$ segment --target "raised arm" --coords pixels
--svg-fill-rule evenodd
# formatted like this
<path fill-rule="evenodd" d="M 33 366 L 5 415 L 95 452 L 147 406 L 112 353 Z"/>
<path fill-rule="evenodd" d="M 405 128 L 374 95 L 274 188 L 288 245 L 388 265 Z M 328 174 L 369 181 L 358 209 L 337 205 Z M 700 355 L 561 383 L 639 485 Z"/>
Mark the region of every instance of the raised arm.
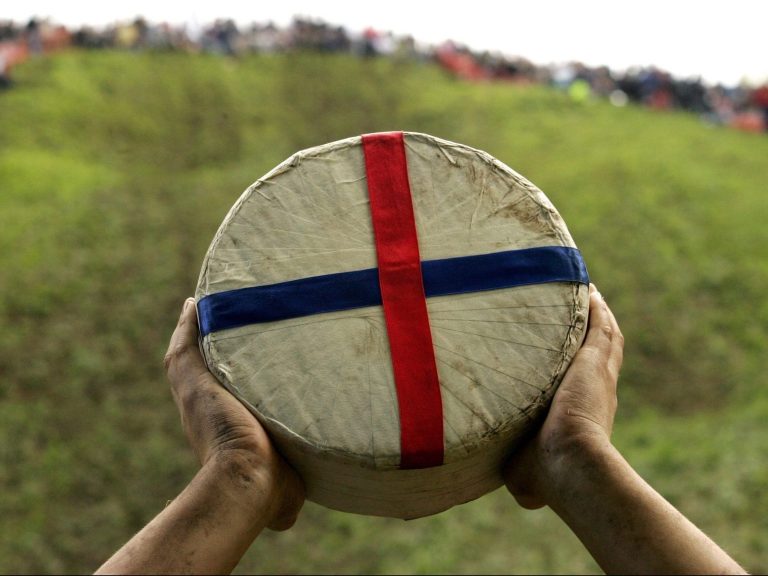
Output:
<path fill-rule="evenodd" d="M 623 336 L 612 313 L 598 291 L 591 285 L 589 329 L 584 344 L 575 357 L 555 396 L 549 413 L 538 435 L 513 457 L 505 469 L 506 486 L 523 507 L 534 509 L 548 505 L 566 522 L 606 573 L 707 574 L 744 574 L 744 570 L 720 548 L 641 478 L 610 442 L 616 403 L 616 387 L 623 356 Z"/>
<path fill-rule="evenodd" d="M 193 299 L 187 299 L 166 356 L 166 369 L 185 432 L 202 465 L 201 469 L 183 492 L 105 563 L 96 573 L 192 573 L 229 573 L 264 527 L 285 529 L 293 525 L 304 499 L 303 486 L 300 479 L 275 450 L 263 429 L 242 404 L 219 384 L 206 368 L 197 346 L 197 322 Z"/>

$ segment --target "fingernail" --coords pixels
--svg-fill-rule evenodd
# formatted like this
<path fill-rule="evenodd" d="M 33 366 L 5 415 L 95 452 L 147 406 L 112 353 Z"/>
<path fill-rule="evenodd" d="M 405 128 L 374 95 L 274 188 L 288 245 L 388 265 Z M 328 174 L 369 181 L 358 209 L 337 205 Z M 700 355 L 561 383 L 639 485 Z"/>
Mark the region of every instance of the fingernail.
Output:
<path fill-rule="evenodd" d="M 182 312 L 186 312 L 187 311 L 189 307 L 194 305 L 195 301 L 193 298 L 187 298 L 184 303 L 183 307 Z"/>

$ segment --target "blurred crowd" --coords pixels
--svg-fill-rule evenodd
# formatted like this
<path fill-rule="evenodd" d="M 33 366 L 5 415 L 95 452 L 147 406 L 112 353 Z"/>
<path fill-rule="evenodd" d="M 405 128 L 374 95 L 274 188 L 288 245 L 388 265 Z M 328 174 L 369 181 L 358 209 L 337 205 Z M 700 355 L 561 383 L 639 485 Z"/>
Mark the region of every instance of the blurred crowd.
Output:
<path fill-rule="evenodd" d="M 738 86 L 712 85 L 699 78 L 678 78 L 656 67 L 634 68 L 618 72 L 605 67 L 590 67 L 577 62 L 543 65 L 537 65 L 522 57 L 512 57 L 497 53 L 475 51 L 451 40 L 436 46 L 422 44 L 410 36 L 400 36 L 370 28 L 356 33 L 319 20 L 296 17 L 288 27 L 281 27 L 271 23 L 256 23 L 240 27 L 232 20 L 218 20 L 210 24 L 174 26 L 164 23 L 151 23 L 142 18 L 101 28 L 83 27 L 72 31 L 46 20 L 32 19 L 25 24 L 0 21 L 0 88 L 12 86 L 12 67 L 32 56 L 73 47 L 88 49 L 166 50 L 202 52 L 233 56 L 251 53 L 272 53 L 296 51 L 339 52 L 355 54 L 361 57 L 384 57 L 433 61 L 457 78 L 470 81 L 500 81 L 550 85 L 568 94 L 574 101 L 586 102 L 594 98 L 605 98 L 617 106 L 636 104 L 659 109 L 680 109 L 696 113 L 708 122 L 756 132 L 768 132 L 768 81 L 760 86 Z"/>

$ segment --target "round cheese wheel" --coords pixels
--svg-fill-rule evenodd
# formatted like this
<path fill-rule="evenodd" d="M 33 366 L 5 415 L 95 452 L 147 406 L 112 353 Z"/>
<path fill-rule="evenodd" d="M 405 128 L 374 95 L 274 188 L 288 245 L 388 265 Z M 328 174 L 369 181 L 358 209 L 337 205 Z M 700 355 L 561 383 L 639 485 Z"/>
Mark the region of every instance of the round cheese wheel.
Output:
<path fill-rule="evenodd" d="M 405 132 L 354 137 L 298 152 L 251 185 L 228 212 L 205 257 L 196 291 L 202 348 L 209 369 L 263 424 L 281 452 L 303 477 L 309 499 L 332 508 L 362 514 L 412 518 L 434 514 L 500 487 L 503 460 L 545 415 L 553 394 L 584 336 L 588 309 L 588 280 L 584 264 L 563 220 L 546 196 L 529 181 L 485 152 L 423 134 Z"/>

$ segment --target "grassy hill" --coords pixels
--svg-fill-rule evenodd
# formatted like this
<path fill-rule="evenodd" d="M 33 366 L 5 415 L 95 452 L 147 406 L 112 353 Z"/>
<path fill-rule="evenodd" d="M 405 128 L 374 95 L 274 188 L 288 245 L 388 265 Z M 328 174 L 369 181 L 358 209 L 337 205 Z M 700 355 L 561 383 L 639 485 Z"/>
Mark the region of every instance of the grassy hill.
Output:
<path fill-rule="evenodd" d="M 768 380 L 762 365 L 768 348 L 768 261 L 765 257 L 768 167 L 768 138 L 707 127 L 693 116 L 591 102 L 580 105 L 544 87 L 458 83 L 429 65 L 389 60 L 360 60 L 345 56 L 291 55 L 233 60 L 201 55 L 74 52 L 28 62 L 16 70 L 16 88 L 0 94 L 0 425 L 0 572 L 88 572 L 97 566 L 180 491 L 196 469 L 162 373 L 161 360 L 184 297 L 192 293 L 204 252 L 228 207 L 251 182 L 298 149 L 365 132 L 400 129 L 424 132 L 484 149 L 528 177 L 545 191 L 564 216 L 596 282 L 616 313 L 627 340 L 615 439 L 630 461 L 663 494 L 754 572 L 768 570 Z M 435 517 L 407 522 L 340 514 L 309 503 L 296 527 L 285 534 L 264 533 L 241 563 L 241 572 L 386 573 L 593 572 L 599 570 L 579 543 L 550 511 L 523 512 L 503 490 Z"/>

